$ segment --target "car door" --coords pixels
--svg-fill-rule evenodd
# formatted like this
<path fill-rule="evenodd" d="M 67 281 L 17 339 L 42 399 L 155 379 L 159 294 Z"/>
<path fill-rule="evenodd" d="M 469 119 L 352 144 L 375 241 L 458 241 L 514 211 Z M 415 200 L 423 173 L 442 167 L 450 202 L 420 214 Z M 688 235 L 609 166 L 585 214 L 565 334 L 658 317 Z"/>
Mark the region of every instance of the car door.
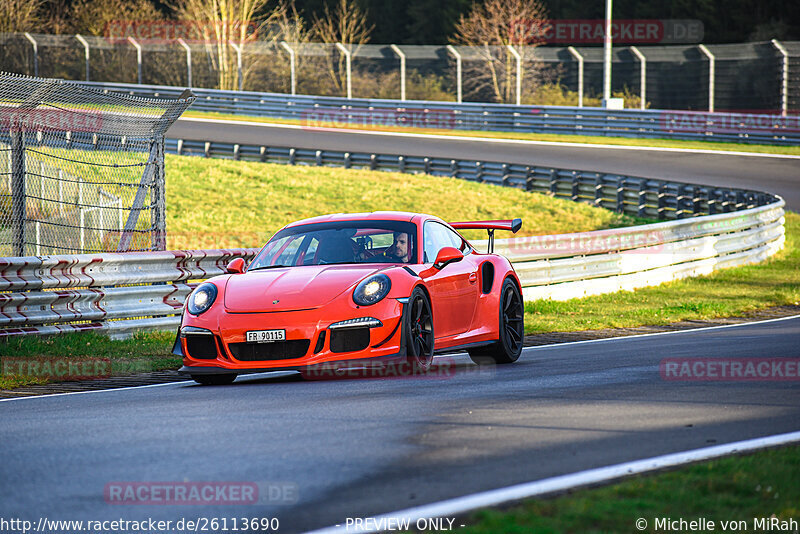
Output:
<path fill-rule="evenodd" d="M 428 287 L 431 292 L 435 338 L 441 338 L 461 334 L 470 328 L 478 297 L 477 269 L 472 260 L 470 247 L 455 231 L 436 221 L 427 221 L 423 227 L 424 263 L 432 266 L 439 251 L 444 247 L 454 247 L 459 249 L 466 255 L 462 261 L 449 264 L 426 280 Z"/>

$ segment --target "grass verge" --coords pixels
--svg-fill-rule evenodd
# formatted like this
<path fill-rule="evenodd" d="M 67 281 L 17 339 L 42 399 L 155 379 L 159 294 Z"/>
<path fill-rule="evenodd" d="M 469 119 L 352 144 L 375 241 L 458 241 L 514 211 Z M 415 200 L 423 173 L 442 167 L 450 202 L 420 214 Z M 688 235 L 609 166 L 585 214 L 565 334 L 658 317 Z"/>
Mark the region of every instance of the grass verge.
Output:
<path fill-rule="evenodd" d="M 71 333 L 48 337 L 30 336 L 18 336 L 0 341 L 0 363 L 2 370 L 0 377 L 0 389 L 4 389 L 62 381 L 65 373 L 70 372 L 68 365 L 73 363 L 78 375 L 86 371 L 87 379 L 101 374 L 117 376 L 168 369 L 177 369 L 181 363 L 181 359 L 170 354 L 175 337 L 175 332 L 141 332 L 126 340 L 111 340 L 107 336 L 94 333 Z M 28 374 L 21 374 L 17 372 L 21 363 Z M 29 361 L 39 365 L 34 373 Z M 102 359 L 99 369 L 94 363 Z M 83 367 L 81 363 L 90 363 L 89 367 Z M 54 371 L 51 376 L 45 369 Z"/>
<path fill-rule="evenodd" d="M 714 531 L 737 530 L 729 525 L 725 530 L 722 521 L 745 521 L 748 531 L 764 532 L 771 529 L 755 528 L 754 519 L 776 517 L 779 521 L 800 520 L 800 487 L 797 483 L 800 472 L 800 446 L 791 447 L 767 450 L 744 456 L 728 457 L 653 475 L 642 475 L 602 488 L 580 490 L 568 495 L 550 499 L 531 500 L 505 510 L 485 510 L 471 514 L 460 532 L 474 534 L 502 532 L 508 534 L 535 532 L 542 533 L 576 532 L 585 533 L 614 532 L 638 532 L 636 521 L 641 518 L 647 522 L 645 532 L 665 532 L 666 528 L 655 529 L 658 518 L 714 521 Z M 686 527 L 674 531 L 689 531 Z M 707 532 L 710 528 L 697 529 Z"/>
<path fill-rule="evenodd" d="M 383 127 L 375 125 L 345 125 L 338 123 L 306 122 L 308 121 L 237 115 L 209 112 L 187 111 L 183 117 L 206 118 L 279 124 L 289 124 L 306 126 L 310 129 L 335 128 L 358 129 L 364 130 L 457 136 L 481 137 L 499 139 L 511 139 L 555 142 L 669 148 L 748 152 L 772 154 L 800 155 L 800 146 L 788 146 L 710 141 L 698 141 L 663 139 L 646 139 L 621 137 L 510 132 L 499 132 L 426 128 Z"/>
<path fill-rule="evenodd" d="M 294 166 L 167 155 L 166 162 L 168 218 L 168 249 L 259 247 L 276 231 L 289 222 L 326 213 L 392 210 L 431 213 L 450 221 L 522 218 L 524 223 L 519 235 L 536 235 L 582 231 L 638 224 L 646 221 L 573 201 L 506 187 L 487 185 L 455 178 L 310 166 Z M 484 231 L 465 232 L 467 239 L 487 239 Z"/>

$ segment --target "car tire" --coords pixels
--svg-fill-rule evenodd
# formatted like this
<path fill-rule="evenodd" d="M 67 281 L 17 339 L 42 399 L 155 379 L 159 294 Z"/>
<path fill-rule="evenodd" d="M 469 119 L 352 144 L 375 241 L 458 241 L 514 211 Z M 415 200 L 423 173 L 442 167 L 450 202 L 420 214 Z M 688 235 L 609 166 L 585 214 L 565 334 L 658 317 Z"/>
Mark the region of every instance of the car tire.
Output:
<path fill-rule="evenodd" d="M 425 291 L 418 287 L 413 290 L 408 302 L 408 307 L 404 319 L 404 334 L 406 342 L 406 358 L 413 374 L 425 372 L 429 369 L 433 359 L 434 347 L 434 329 L 432 311 L 430 301 Z"/>
<path fill-rule="evenodd" d="M 195 374 L 191 375 L 192 379 L 199 384 L 207 386 L 226 385 L 231 384 L 237 376 L 237 374 L 227 373 L 223 374 L 211 374 L 205 375 Z"/>
<path fill-rule="evenodd" d="M 479 365 L 506 364 L 516 362 L 521 354 L 524 338 L 524 304 L 519 289 L 511 278 L 506 278 L 503 283 L 500 294 L 499 317 L 499 339 L 490 345 L 469 350 L 469 354 L 473 362 Z"/>

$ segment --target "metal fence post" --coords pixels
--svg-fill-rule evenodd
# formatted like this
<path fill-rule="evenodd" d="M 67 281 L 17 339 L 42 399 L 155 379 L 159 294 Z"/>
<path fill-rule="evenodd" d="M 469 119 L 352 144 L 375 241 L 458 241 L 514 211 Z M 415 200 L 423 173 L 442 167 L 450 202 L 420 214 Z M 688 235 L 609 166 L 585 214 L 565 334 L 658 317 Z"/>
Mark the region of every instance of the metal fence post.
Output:
<path fill-rule="evenodd" d="M 456 61 L 456 72 L 457 94 L 457 102 L 462 104 L 462 57 L 460 53 L 451 45 L 447 45 L 447 50 L 455 57 Z"/>
<path fill-rule="evenodd" d="M 34 38 L 32 37 L 30 33 L 26 32 L 25 31 L 24 35 L 31 43 L 33 48 L 34 58 L 34 76 L 39 77 L 38 52 L 38 45 Z"/>
<path fill-rule="evenodd" d="M 151 202 L 153 207 L 151 213 L 151 221 L 153 230 L 152 247 L 153 250 L 166 250 L 166 228 L 165 183 L 164 154 L 164 138 L 161 136 L 154 141 L 156 152 L 156 158 L 153 179 L 153 185 L 151 193 Z"/>
<path fill-rule="evenodd" d="M 84 46 L 85 54 L 85 61 L 86 81 L 90 81 L 90 50 L 88 42 L 79 34 L 75 35 L 76 39 Z"/>
<path fill-rule="evenodd" d="M 26 211 L 25 154 L 25 148 L 24 131 L 20 120 L 12 116 L 10 130 L 11 144 L 10 148 L 11 160 L 11 195 L 12 211 L 11 218 L 12 256 L 25 256 L 25 225 L 27 217 Z"/>
<path fill-rule="evenodd" d="M 516 104 L 517 106 L 521 105 L 521 92 L 522 70 L 522 59 L 520 54 L 516 50 L 513 45 L 507 45 L 509 50 L 516 59 Z"/>
<path fill-rule="evenodd" d="M 129 35 L 128 40 L 136 49 L 137 53 L 137 76 L 138 84 L 141 85 L 142 83 L 142 49 L 139 43 L 131 37 Z"/>
<path fill-rule="evenodd" d="M 336 47 L 345 55 L 346 61 L 346 76 L 347 98 L 352 99 L 351 69 L 351 52 L 341 43 L 336 42 Z"/>
<path fill-rule="evenodd" d="M 788 111 L 788 86 L 789 64 L 789 54 L 785 47 L 776 39 L 772 39 L 772 43 L 782 55 L 782 70 L 781 101 L 781 111 L 783 116 L 786 116 Z"/>
<path fill-rule="evenodd" d="M 641 64 L 640 71 L 640 97 L 641 101 L 640 105 L 640 109 L 645 110 L 646 108 L 646 58 L 644 55 L 636 46 L 631 46 L 630 49 L 633 54 L 637 57 Z"/>
<path fill-rule="evenodd" d="M 569 46 L 567 49 L 570 53 L 578 62 L 578 107 L 583 107 L 584 85 L 584 58 L 573 46 Z"/>
<path fill-rule="evenodd" d="M 231 41 L 229 41 L 230 46 L 236 51 L 237 57 L 238 84 L 238 90 L 241 91 L 243 90 L 243 81 L 242 58 L 242 46 L 236 44 Z"/>
<path fill-rule="evenodd" d="M 397 45 L 391 43 L 390 47 L 394 52 L 400 59 L 401 97 L 401 101 L 406 101 L 406 56 L 400 49 Z"/>
<path fill-rule="evenodd" d="M 291 90 L 291 94 L 294 95 L 296 94 L 296 56 L 295 52 L 286 41 L 281 41 L 281 46 L 288 52 L 290 61 L 290 70 Z"/>
<path fill-rule="evenodd" d="M 183 46 L 186 51 L 187 71 L 187 83 L 188 87 L 192 87 L 193 83 L 192 82 L 192 62 L 191 49 L 187 43 L 181 38 L 178 38 L 178 42 Z"/>
<path fill-rule="evenodd" d="M 701 51 L 709 60 L 709 80 L 708 111 L 714 113 L 715 80 L 715 57 L 704 44 L 699 44 L 698 46 Z"/>

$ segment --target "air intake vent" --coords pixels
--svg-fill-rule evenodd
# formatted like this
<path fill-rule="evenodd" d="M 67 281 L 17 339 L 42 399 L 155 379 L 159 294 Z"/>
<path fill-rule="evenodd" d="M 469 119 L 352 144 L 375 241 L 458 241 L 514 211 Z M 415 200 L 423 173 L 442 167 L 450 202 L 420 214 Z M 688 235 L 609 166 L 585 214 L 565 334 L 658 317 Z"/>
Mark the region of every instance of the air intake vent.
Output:
<path fill-rule="evenodd" d="M 186 335 L 185 339 L 186 339 L 187 350 L 189 357 L 196 359 L 216 359 L 218 355 L 215 336 L 211 335 Z"/>
<path fill-rule="evenodd" d="M 350 352 L 359 351 L 365 349 L 369 345 L 370 339 L 370 329 L 366 327 L 360 328 L 352 328 L 331 330 L 330 343 L 331 351 L 335 353 Z"/>
<path fill-rule="evenodd" d="M 285 341 L 264 343 L 232 343 L 227 346 L 234 358 L 240 361 L 268 361 L 288 359 L 296 359 L 305 356 L 310 346 L 310 340 L 289 340 Z"/>

